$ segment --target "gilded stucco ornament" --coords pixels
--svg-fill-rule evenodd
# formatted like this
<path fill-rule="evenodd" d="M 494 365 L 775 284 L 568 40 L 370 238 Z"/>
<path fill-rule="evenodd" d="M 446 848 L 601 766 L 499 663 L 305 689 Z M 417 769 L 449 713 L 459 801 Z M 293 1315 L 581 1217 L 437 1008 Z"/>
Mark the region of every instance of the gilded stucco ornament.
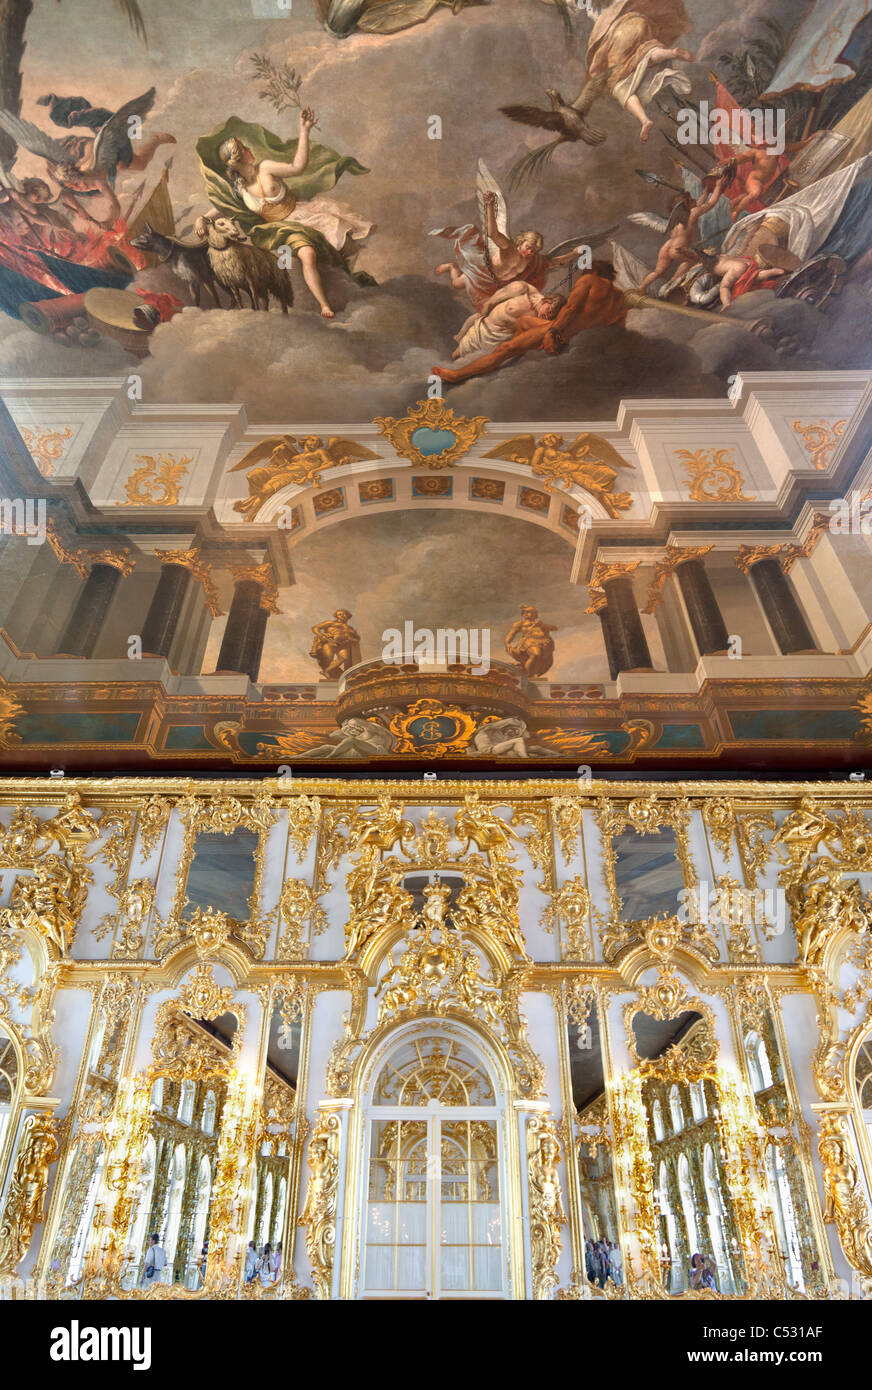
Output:
<path fill-rule="evenodd" d="M 316 1298 L 329 1301 L 332 1291 L 333 1270 L 335 1255 L 338 1194 L 340 1120 L 336 1114 L 322 1110 L 318 1115 L 309 1145 L 308 1164 L 310 1174 L 305 1205 L 297 1223 L 306 1228 L 306 1247 L 312 1270 L 312 1277 Z"/>
<path fill-rule="evenodd" d="M 528 1123 L 528 1148 L 527 1167 L 530 1215 L 529 1219 L 531 1250 L 532 1296 L 534 1300 L 548 1300 L 558 1284 L 557 1265 L 562 1247 L 562 1229 L 567 1223 L 560 1183 L 559 1170 L 561 1152 L 553 1119 L 549 1116 L 534 1116 Z"/>
<path fill-rule="evenodd" d="M 36 1227 L 43 1219 L 50 1167 L 58 1155 L 57 1121 L 50 1113 L 42 1112 L 28 1116 L 25 1122 L 0 1224 L 0 1275 L 12 1274 L 26 1253 Z"/>
<path fill-rule="evenodd" d="M 867 1278 L 872 1277 L 872 1225 L 867 1201 L 860 1179 L 858 1166 L 854 1158 L 845 1115 L 837 1111 L 823 1111 L 820 1116 L 819 1154 L 822 1164 L 826 1200 L 824 1222 L 835 1224 L 843 1250 L 851 1266 Z"/>
<path fill-rule="evenodd" d="M 482 434 L 489 420 L 484 416 L 471 417 L 457 416 L 440 397 L 417 402 L 404 417 L 374 417 L 373 422 L 399 455 L 408 459 L 416 466 L 438 470 L 452 466 L 470 450 Z M 436 453 L 432 449 L 436 443 L 443 443 L 443 447 Z"/>

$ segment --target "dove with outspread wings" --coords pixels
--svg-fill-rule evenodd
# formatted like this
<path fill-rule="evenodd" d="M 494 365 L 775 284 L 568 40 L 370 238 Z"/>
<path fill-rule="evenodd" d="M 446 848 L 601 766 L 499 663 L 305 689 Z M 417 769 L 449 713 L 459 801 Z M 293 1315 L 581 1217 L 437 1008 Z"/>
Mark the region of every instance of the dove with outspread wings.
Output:
<path fill-rule="evenodd" d="M 567 445 L 562 434 L 548 433 L 537 442 L 533 435 L 516 436 L 498 445 L 484 456 L 530 466 L 533 473 L 542 479 L 546 491 L 555 491 L 558 486 L 566 490 L 574 485 L 598 498 L 610 517 L 615 518 L 632 507 L 632 497 L 628 492 L 615 493 L 614 487 L 619 469 L 632 469 L 634 465 L 625 460 L 608 441 L 592 433 L 580 433 L 573 442 Z"/>
<path fill-rule="evenodd" d="M 692 90 L 689 78 L 671 64 L 691 62 L 694 56 L 685 48 L 676 46 L 677 38 L 692 27 L 682 0 L 591 0 L 584 7 L 597 16 L 587 44 L 587 77 L 580 94 L 569 103 L 556 88 L 545 89 L 550 106 L 515 105 L 500 107 L 502 113 L 515 122 L 558 132 L 554 140 L 525 154 L 514 167 L 511 177 L 513 187 L 542 174 L 556 149 L 564 143 L 584 142 L 592 147 L 606 142 L 606 133 L 590 123 L 589 116 L 593 106 L 601 97 L 610 96 L 640 123 L 640 141 L 646 143 L 654 126 L 645 105 L 665 87 L 685 96 Z"/>
<path fill-rule="evenodd" d="M 326 443 L 318 436 L 297 437 L 285 435 L 268 437 L 252 448 L 230 471 L 249 470 L 247 477 L 249 496 L 234 503 L 234 510 L 241 513 L 247 521 L 252 521 L 265 502 L 283 488 L 293 485 L 300 486 L 320 485 L 322 471 L 356 460 L 374 459 L 380 456 L 364 446 L 342 437 L 329 437 Z M 263 467 L 252 467 L 265 459 L 269 460 Z"/>

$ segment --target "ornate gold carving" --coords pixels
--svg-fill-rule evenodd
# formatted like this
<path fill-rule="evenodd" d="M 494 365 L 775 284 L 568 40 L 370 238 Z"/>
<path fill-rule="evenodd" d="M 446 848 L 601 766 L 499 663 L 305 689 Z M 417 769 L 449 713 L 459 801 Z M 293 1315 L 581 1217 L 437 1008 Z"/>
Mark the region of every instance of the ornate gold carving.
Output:
<path fill-rule="evenodd" d="M 841 1245 L 850 1265 L 866 1277 L 872 1277 L 872 1223 L 857 1164 L 854 1158 L 845 1115 L 837 1111 L 823 1111 L 820 1116 L 820 1135 L 818 1149 L 822 1164 L 826 1206 L 823 1221 L 835 1224 Z"/>
<path fill-rule="evenodd" d="M 788 573 L 799 558 L 809 558 L 814 552 L 821 537 L 830 530 L 833 517 L 831 513 L 823 513 L 815 511 L 812 518 L 812 524 L 801 544 L 792 544 L 785 547 L 785 553 L 781 560 L 781 566 L 784 573 Z M 864 497 L 861 501 L 869 500 Z"/>
<path fill-rule="evenodd" d="M 247 470 L 248 497 L 234 503 L 233 508 L 249 522 L 253 521 L 264 503 L 287 486 L 310 487 L 320 485 L 322 472 L 358 460 L 376 459 L 379 455 L 360 444 L 343 437 L 329 437 L 326 444 L 320 436 L 297 437 L 284 435 L 269 437 L 249 450 L 229 472 Z"/>
<path fill-rule="evenodd" d="M 556 1269 L 562 1246 L 562 1229 L 567 1223 L 560 1186 L 559 1169 L 561 1153 L 554 1121 L 550 1116 L 534 1116 L 528 1123 L 528 1155 L 527 1162 L 530 1214 L 532 1296 L 534 1300 L 548 1300 L 558 1283 Z"/>
<path fill-rule="evenodd" d="M 69 867 L 63 858 L 53 854 L 45 857 L 34 868 L 32 877 L 18 877 L 15 882 L 10 907 L 2 912 L 10 926 L 34 930 L 54 947 L 60 957 L 67 955 L 74 939 L 78 919 L 84 906 L 90 874 L 84 868 L 77 870 Z"/>
<path fill-rule="evenodd" d="M 317 797 L 300 795 L 290 799 L 285 804 L 287 816 L 289 839 L 297 851 L 297 863 L 302 863 L 310 845 L 312 837 L 319 827 L 321 818 L 321 803 Z"/>
<path fill-rule="evenodd" d="M 575 487 L 587 492 L 601 502 L 608 515 L 615 518 L 632 507 L 632 495 L 627 492 L 616 493 L 614 489 L 619 470 L 633 470 L 634 465 L 626 460 L 606 439 L 591 433 L 580 434 L 569 445 L 560 433 L 549 433 L 536 440 L 533 435 L 517 436 L 501 443 L 482 457 L 511 461 L 531 468 L 533 474 L 544 479 L 544 487 L 547 492 Z"/>
<path fill-rule="evenodd" d="M 272 568 L 268 561 L 258 566 L 252 565 L 230 565 L 229 569 L 236 583 L 250 581 L 260 586 L 261 592 L 258 602 L 260 607 L 270 614 L 280 614 L 277 606 L 278 598 L 278 590 Z"/>
<path fill-rule="evenodd" d="M 83 549 L 69 550 L 63 544 L 58 529 L 53 521 L 49 519 L 46 523 L 46 539 L 60 564 L 71 564 L 83 580 L 87 577 L 91 567 L 87 553 Z"/>
<path fill-rule="evenodd" d="M 727 797 L 716 797 L 705 801 L 702 808 L 704 821 L 723 857 L 729 857 L 735 825 L 735 815 L 732 801 Z"/>
<path fill-rule="evenodd" d="M 94 930 L 95 939 L 101 940 L 104 936 L 117 929 L 117 934 L 112 953 L 116 957 L 137 957 L 143 949 L 147 922 L 154 907 L 155 889 L 151 882 L 141 878 L 132 881 L 119 895 L 117 913 L 106 915 Z"/>
<path fill-rule="evenodd" d="M 68 426 L 61 430 L 44 427 L 33 429 L 23 426 L 17 427 L 41 475 L 49 478 L 55 471 L 54 465 L 56 460 L 62 458 L 66 441 L 72 438 L 73 430 Z"/>
<path fill-rule="evenodd" d="M 21 743 L 21 737 L 14 729 L 15 720 L 26 712 L 24 708 L 10 693 L 0 687 L 0 750 L 7 750 Z"/>
<path fill-rule="evenodd" d="M 203 560 L 197 546 L 182 551 L 155 549 L 155 557 L 165 564 L 175 564 L 187 569 L 197 581 L 201 583 L 204 591 L 204 602 L 213 617 L 223 616 L 218 591 L 212 579 L 212 565 Z"/>
<path fill-rule="evenodd" d="M 676 450 L 676 457 L 681 460 L 687 476 L 690 499 L 697 501 L 756 501 L 756 495 L 744 493 L 745 480 L 732 455 L 734 450 L 725 448 L 691 450 Z"/>
<path fill-rule="evenodd" d="M 610 580 L 628 576 L 641 566 L 642 560 L 619 562 L 604 562 L 597 560 L 594 564 L 588 585 L 590 602 L 584 613 L 592 614 L 597 613 L 607 605 L 608 597 L 603 586 Z"/>
<path fill-rule="evenodd" d="M 139 814 L 139 838 L 143 856 L 147 858 L 152 854 L 165 830 L 171 810 L 171 803 L 166 799 L 159 796 L 152 796 L 143 804 Z"/>
<path fill-rule="evenodd" d="M 284 884 L 279 902 L 279 918 L 285 929 L 279 941 L 277 955 L 280 960 L 303 959 L 306 953 L 305 929 L 309 926 L 314 936 L 323 932 L 328 924 L 327 915 L 313 891 L 303 879 L 289 879 Z"/>
<path fill-rule="evenodd" d="M 641 1076 L 657 1076 L 674 1079 L 694 1080 L 713 1075 L 718 1052 L 715 1030 L 714 1012 L 709 1004 L 702 999 L 691 995 L 686 984 L 666 962 L 678 939 L 678 925 L 651 919 L 647 934 L 648 946 L 660 961 L 657 980 L 651 986 L 639 989 L 638 999 L 625 1005 L 623 1012 L 628 1048 Z M 637 1014 L 644 1013 L 660 1021 L 676 1019 L 685 1012 L 697 1012 L 700 1017 L 678 1043 L 671 1044 L 658 1058 L 646 1058 L 639 1055 L 633 1021 Z"/>
<path fill-rule="evenodd" d="M 550 799 L 549 804 L 551 819 L 564 861 L 567 865 L 571 864 L 577 856 L 582 823 L 582 812 L 584 803 L 577 797 L 560 796 Z"/>
<path fill-rule="evenodd" d="M 566 938 L 563 944 L 563 960 L 590 960 L 592 955 L 588 931 L 588 921 L 590 910 L 590 895 L 583 879 L 576 875 L 550 894 L 550 902 L 543 913 L 542 924 L 546 931 L 552 932 L 558 925 L 564 925 Z"/>
<path fill-rule="evenodd" d="M 738 548 L 734 563 L 737 568 L 744 574 L 748 574 L 753 566 L 762 560 L 782 556 L 790 547 L 784 543 L 752 546 L 742 542 Z"/>
<path fill-rule="evenodd" d="M 654 576 L 648 588 L 648 601 L 642 612 L 649 614 L 654 614 L 662 600 L 666 582 L 680 565 L 694 559 L 699 559 L 711 552 L 714 548 L 713 544 L 694 547 L 683 547 L 675 545 L 667 545 L 662 559 L 656 561 L 654 567 Z"/>
<path fill-rule="evenodd" d="M 306 1228 L 306 1247 L 312 1270 L 312 1276 L 316 1297 L 323 1300 L 331 1299 L 335 1250 L 338 1195 L 340 1119 L 335 1113 L 320 1111 L 309 1144 L 308 1163 L 310 1174 L 306 1202 L 298 1223 Z"/>
<path fill-rule="evenodd" d="M 420 929 L 404 950 L 398 963 L 391 964 L 378 985 L 376 997 L 384 992 L 378 1015 L 379 1023 L 387 1016 L 399 1012 L 444 1014 L 450 1007 L 459 1007 L 473 1013 L 481 1010 L 492 1028 L 500 1025 L 503 1008 L 498 986 L 480 978 L 480 960 L 476 951 L 464 947 L 460 938 L 446 931 L 444 916 L 450 890 L 437 879 L 424 889 L 425 906 L 419 918 Z"/>
<path fill-rule="evenodd" d="M 198 965 L 192 974 L 184 983 L 179 995 L 179 1001 L 183 1009 L 193 1017 L 198 1018 L 213 1019 L 230 1010 L 233 1004 L 233 989 L 218 986 L 210 966 L 203 963 Z M 215 930 L 215 921 L 224 915 L 209 913 L 205 929 L 211 938 L 219 943 L 223 940 L 223 934 Z M 201 925 L 205 919 L 201 913 Z"/>
<path fill-rule="evenodd" d="M 471 449 L 483 432 L 488 420 L 485 416 L 469 417 L 457 416 L 439 397 L 417 402 L 403 418 L 375 417 L 372 422 L 389 441 L 400 456 L 409 459 L 415 466 L 433 469 L 440 469 L 452 466 Z M 452 442 L 437 453 L 425 452 L 414 441 L 414 436 L 420 431 L 429 436 L 446 432 L 452 435 Z M 420 444 L 425 441 L 419 436 Z"/>
<path fill-rule="evenodd" d="M 868 895 L 862 897 L 860 883 L 855 879 L 843 884 L 841 870 L 836 870 L 821 882 L 805 884 L 801 909 L 793 916 L 800 960 L 809 965 L 822 964 L 828 946 L 835 936 L 847 933 L 864 934 L 868 932 L 872 921 L 872 901 Z"/>
<path fill-rule="evenodd" d="M 793 430 L 800 436 L 803 447 L 810 456 L 814 468 L 820 471 L 825 471 L 829 465 L 832 454 L 843 435 L 847 423 L 846 419 L 837 420 L 831 424 L 823 419 L 817 422 L 804 423 L 798 419 L 793 422 Z"/>
<path fill-rule="evenodd" d="M 429 698 L 423 698 L 408 706 L 406 712 L 395 714 L 390 721 L 390 729 L 397 737 L 397 743 L 392 751 L 396 754 L 426 751 L 430 757 L 445 757 L 464 753 L 476 729 L 476 713 Z"/>
<path fill-rule="evenodd" d="M 179 501 L 181 480 L 187 475 L 189 465 L 193 462 L 194 454 L 184 455 L 177 462 L 174 454 L 161 452 L 156 456 L 138 454 L 135 459 L 140 466 L 128 475 L 124 485 L 127 501 L 116 501 L 115 506 L 175 506 Z"/>
<path fill-rule="evenodd" d="M 42 1112 L 28 1116 L 24 1124 L 0 1226 L 0 1275 L 12 1274 L 26 1253 L 36 1226 L 42 1221 L 50 1166 L 58 1156 L 57 1120 L 49 1113 Z"/>

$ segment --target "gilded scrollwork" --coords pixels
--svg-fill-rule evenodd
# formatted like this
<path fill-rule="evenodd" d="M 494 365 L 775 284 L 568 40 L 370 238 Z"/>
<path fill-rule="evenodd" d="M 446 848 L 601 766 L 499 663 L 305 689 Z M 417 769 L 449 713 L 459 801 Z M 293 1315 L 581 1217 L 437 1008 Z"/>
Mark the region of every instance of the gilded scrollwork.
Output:
<path fill-rule="evenodd" d="M 867 1278 L 872 1277 L 872 1223 L 868 1205 L 854 1157 L 845 1114 L 835 1110 L 823 1110 L 820 1115 L 820 1136 L 818 1146 L 822 1166 L 826 1201 L 823 1221 L 835 1224 L 843 1250 L 851 1266 Z"/>
<path fill-rule="evenodd" d="M 336 1229 L 338 1200 L 340 1120 L 334 1112 L 320 1111 L 309 1143 L 308 1164 L 310 1173 L 305 1205 L 298 1222 L 306 1228 L 306 1247 L 312 1270 L 312 1277 L 316 1298 L 329 1301 L 331 1295 L 336 1243 Z"/>
<path fill-rule="evenodd" d="M 561 1154 L 555 1123 L 549 1115 L 533 1116 L 528 1123 L 528 1153 L 527 1164 L 530 1218 L 532 1296 L 534 1300 L 545 1300 L 550 1298 L 558 1283 L 557 1266 L 562 1247 L 562 1229 L 567 1223 L 560 1183 L 559 1169 Z"/>
<path fill-rule="evenodd" d="M 0 1223 L 0 1275 L 12 1274 L 26 1253 L 36 1227 L 43 1218 L 50 1168 L 58 1155 L 57 1121 L 50 1112 L 39 1112 L 28 1117 L 25 1121 Z"/>

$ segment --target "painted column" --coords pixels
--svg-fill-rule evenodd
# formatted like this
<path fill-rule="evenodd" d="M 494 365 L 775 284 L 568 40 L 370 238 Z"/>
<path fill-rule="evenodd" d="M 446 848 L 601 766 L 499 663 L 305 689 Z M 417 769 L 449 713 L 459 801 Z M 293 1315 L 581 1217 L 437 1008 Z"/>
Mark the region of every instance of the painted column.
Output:
<path fill-rule="evenodd" d="M 178 564 L 164 563 L 142 630 L 142 644 L 143 656 L 168 657 L 178 626 L 182 610 L 190 587 L 191 577 L 187 569 Z"/>
<path fill-rule="evenodd" d="M 783 547 L 761 547 L 759 551 L 771 553 L 760 553 L 743 545 L 739 550 L 735 565 L 748 575 L 759 599 L 779 649 L 783 655 L 819 650 L 797 601 L 791 584 L 782 567 L 780 556 Z"/>
<path fill-rule="evenodd" d="M 132 573 L 133 564 L 124 555 L 113 556 L 108 554 L 95 561 L 59 641 L 58 654 L 86 659 L 92 657 L 121 578 Z"/>
<path fill-rule="evenodd" d="M 609 617 L 602 623 L 605 637 L 608 623 L 607 652 L 611 641 L 609 656 L 610 671 L 614 663 L 616 675 L 623 671 L 653 667 L 631 581 L 627 575 L 604 581 L 603 587 L 606 597 L 606 611 Z"/>
<path fill-rule="evenodd" d="M 277 592 L 270 566 L 266 564 L 257 567 L 230 567 L 236 582 L 234 594 L 223 636 L 216 670 L 245 673 L 253 683 L 257 680 L 262 655 L 268 615 L 279 611 L 276 606 Z"/>
<path fill-rule="evenodd" d="M 726 651 L 728 647 L 728 633 L 704 565 L 701 559 L 690 559 L 680 564 L 676 571 L 676 578 L 682 594 L 698 651 L 702 655 Z"/>

